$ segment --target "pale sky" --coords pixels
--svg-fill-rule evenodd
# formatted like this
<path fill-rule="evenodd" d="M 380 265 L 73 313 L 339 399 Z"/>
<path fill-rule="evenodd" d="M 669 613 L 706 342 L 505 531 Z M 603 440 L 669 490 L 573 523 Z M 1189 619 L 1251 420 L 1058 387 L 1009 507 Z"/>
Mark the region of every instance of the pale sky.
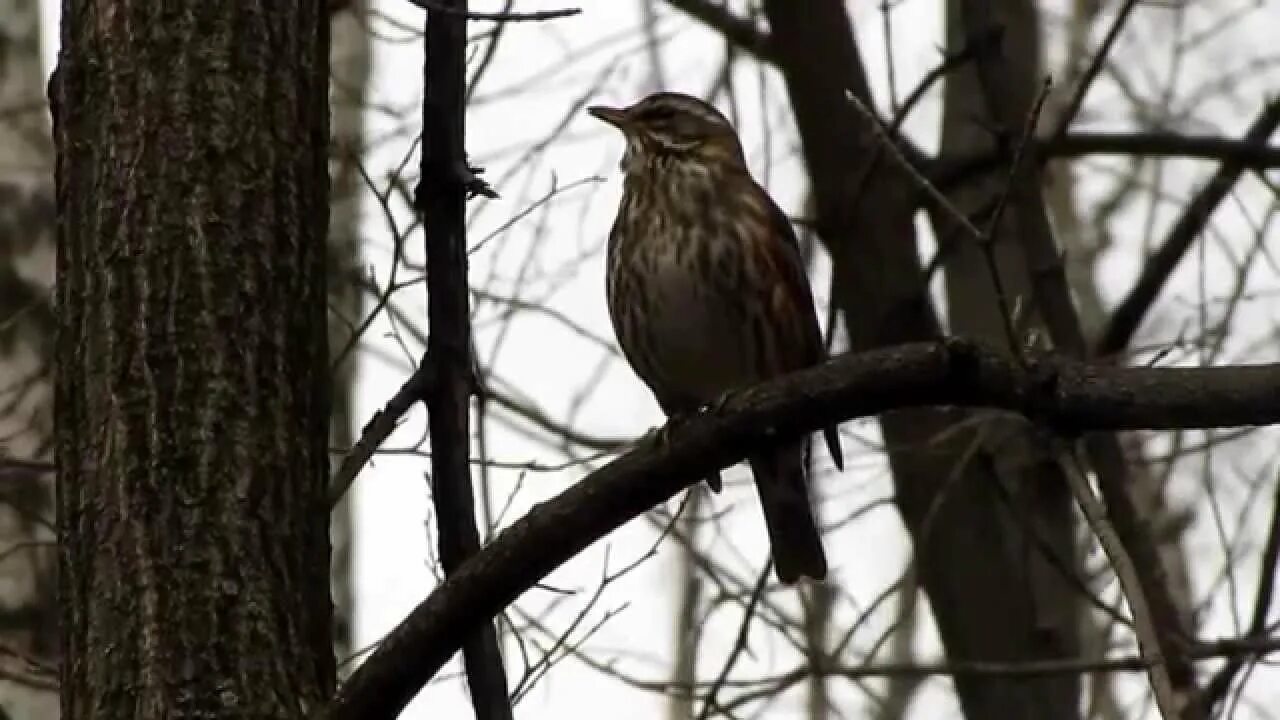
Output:
<path fill-rule="evenodd" d="M 612 343 L 603 297 L 602 247 L 617 204 L 622 143 L 613 131 L 579 112 L 536 161 L 507 176 L 528 147 L 547 137 L 593 86 L 593 101 L 629 104 L 649 89 L 650 73 L 640 34 L 640 3 L 635 0 L 581 3 L 583 14 L 549 23 L 509 25 L 468 120 L 468 150 L 503 196 L 501 200 L 472 202 L 471 242 L 487 237 L 556 186 L 577 185 L 488 242 L 472 256 L 472 285 L 550 306 Z M 507 327 L 492 303 L 477 312 L 477 340 L 483 360 L 493 365 L 503 382 L 560 420 L 572 413 L 575 426 L 600 435 L 638 435 L 662 420 L 645 387 L 604 349 L 544 317 L 525 312 Z M 356 480 L 357 647 L 377 640 L 434 588 L 434 527 L 424 477 L 429 462 L 419 455 L 382 455 Z M 655 557 L 607 589 L 574 637 L 614 612 L 585 646 L 593 656 L 651 680 L 667 679 L 673 640 L 676 548 L 668 542 Z M 409 147 L 404 127 L 416 128 L 421 88 L 421 44 L 409 30 L 376 19 L 375 75 L 369 98 L 370 175 L 381 184 Z M 735 74 L 739 131 L 747 141 L 750 168 L 786 209 L 795 212 L 805 187 L 782 85 L 776 73 L 743 66 Z M 883 504 L 825 537 L 832 575 L 845 592 L 834 625 L 840 628 L 897 578 L 909 551 L 901 523 L 891 505 Z M 614 720 L 649 718 L 665 711 L 665 699 L 635 690 L 571 660 L 556 667 L 516 708 L 518 717 L 597 718 L 604 708 Z M 591 597 L 606 566 L 615 571 L 647 552 L 658 531 L 642 517 L 553 574 L 546 582 L 573 595 L 534 589 L 519 604 L 542 619 L 553 634 L 565 629 Z M 874 423 L 845 423 L 846 472 L 838 478 L 822 454 L 821 514 L 829 523 L 892 493 L 883 458 L 858 440 L 877 440 Z M 703 94 L 721 65 L 724 42 L 663 5 L 660 24 L 667 89 Z M 726 476 L 731 484 L 706 513 L 724 513 L 712 551 L 732 558 L 744 577 L 753 577 L 768 553 L 755 497 L 740 468 Z M 914 0 L 898 5 L 892 49 L 900 97 L 939 59 L 941 4 Z M 357 429 L 392 396 L 407 375 L 406 356 L 384 316 L 366 336 L 357 403 Z M 518 486 L 502 524 L 579 479 L 587 469 L 577 465 L 549 473 L 496 468 L 491 473 L 492 506 L 501 509 Z M 884 39 L 875 2 L 850 2 L 863 58 L 882 109 L 887 95 Z M 457 660 L 415 702 L 406 717 L 468 717 Z M 488 440 L 491 457 L 509 464 L 561 464 L 565 457 L 494 422 Z M 737 673 L 753 677 L 790 668 L 798 658 L 782 641 L 758 631 Z M 719 667 L 741 617 L 723 609 L 712 616 L 703 650 L 704 675 Z M 370 206 L 365 213 L 366 257 L 381 282 L 388 276 L 388 233 L 380 213 Z M 1114 300 L 1130 285 L 1139 261 L 1137 253 L 1115 253 L 1101 268 L 1102 291 Z M 914 705 L 929 717 L 958 717 L 949 680 L 928 679 Z M 938 104 L 926 101 L 907 123 L 907 132 L 925 148 L 936 147 Z M 1255 112 L 1256 95 L 1241 91 L 1241 104 L 1208 111 L 1225 131 L 1237 132 Z M 424 431 L 424 412 L 418 407 L 385 447 L 416 447 Z M 846 717 L 858 717 L 868 702 L 864 693 L 833 681 L 833 699 Z M 377 0 L 377 10 L 411 28 L 421 27 L 421 12 L 402 0 Z M 1212 526 L 1197 527 L 1190 550 L 1207 555 L 1206 576 L 1221 563 Z M 790 692 L 769 709 L 772 718 L 803 711 L 803 690 Z M 881 611 L 853 643 L 864 650 L 884 629 L 891 613 Z M 1180 271 L 1174 286 L 1191 298 L 1177 315 L 1191 312 L 1198 276 Z M 425 316 L 421 284 L 398 295 L 409 311 Z M 933 658 L 939 646 L 927 621 L 918 636 L 922 657 Z M 1224 236 L 1250 225 L 1241 217 L 1228 216 L 1214 223 Z M 1216 604 L 1210 622 L 1222 621 L 1210 635 L 1231 635 L 1229 616 Z M 510 642 L 506 648 L 513 688 L 520 679 L 519 651 Z M 528 11 L 566 7 L 565 3 L 523 0 L 514 9 Z M 813 287 L 821 304 L 826 293 L 826 267 L 819 262 Z M 407 241 L 410 258 L 421 260 L 421 235 Z M 56 3 L 45 2 L 50 28 L 56 27 Z M 501 3 L 474 1 L 473 10 L 495 10 Z M 1103 116 L 1111 87 L 1098 86 Z M 761 140 L 766 105 L 772 140 Z M 1152 21 L 1134 33 L 1157 32 L 1161 23 Z M 1250 579 L 1242 592 L 1246 609 L 1253 595 Z M 794 598 L 779 592 L 777 602 L 794 607 Z M 493 25 L 475 22 L 472 33 L 486 32 Z M 1198 174 L 1172 184 L 1184 190 Z M 1274 310 L 1258 310 L 1259 317 L 1274 319 Z"/>

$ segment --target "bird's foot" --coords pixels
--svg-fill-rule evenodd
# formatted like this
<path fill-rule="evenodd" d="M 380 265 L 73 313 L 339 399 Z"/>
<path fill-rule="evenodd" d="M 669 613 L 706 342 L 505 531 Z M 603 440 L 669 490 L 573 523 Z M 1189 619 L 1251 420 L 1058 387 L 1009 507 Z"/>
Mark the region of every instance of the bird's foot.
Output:
<path fill-rule="evenodd" d="M 687 424 L 691 419 L 697 415 L 697 410 L 692 413 L 679 412 L 668 414 L 668 418 L 665 424 L 654 431 L 656 441 L 659 445 L 664 447 L 669 444 L 674 433 Z"/>
<path fill-rule="evenodd" d="M 706 405 L 701 411 L 710 414 L 718 414 L 723 411 L 730 401 L 737 394 L 735 390 L 730 390 L 723 393 Z"/>
<path fill-rule="evenodd" d="M 670 442 L 674 433 L 703 411 L 697 410 L 691 413 L 679 412 L 669 414 L 667 422 L 662 426 L 652 429 L 645 434 L 645 439 L 651 440 L 660 448 L 665 448 Z M 714 493 L 719 493 L 723 487 L 720 472 L 715 471 L 703 479 Z"/>

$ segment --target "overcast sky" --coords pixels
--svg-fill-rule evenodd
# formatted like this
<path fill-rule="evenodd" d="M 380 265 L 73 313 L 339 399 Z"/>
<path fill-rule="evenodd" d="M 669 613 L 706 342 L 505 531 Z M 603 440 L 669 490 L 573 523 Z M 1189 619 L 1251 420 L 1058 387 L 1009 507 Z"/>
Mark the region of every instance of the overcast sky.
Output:
<path fill-rule="evenodd" d="M 472 256 L 472 285 L 548 306 L 570 317 L 600 339 L 613 342 L 603 298 L 603 244 L 617 204 L 622 143 L 615 132 L 581 113 L 566 115 L 591 92 L 592 102 L 628 104 L 642 95 L 654 81 L 643 46 L 639 0 L 581 3 L 585 12 L 571 19 L 509 26 L 468 118 L 468 151 L 502 195 L 501 200 L 472 202 L 471 242 L 489 238 Z M 552 414 L 601 436 L 638 435 L 662 420 L 647 390 L 607 349 L 550 318 L 526 312 L 508 325 L 493 304 L 477 311 L 477 345 L 504 384 Z M 356 485 L 357 511 L 358 647 L 380 638 L 434 588 L 434 528 L 424 478 L 428 460 L 412 454 L 384 454 L 360 476 Z M 824 454 L 818 487 L 824 519 L 830 523 L 863 506 L 873 509 L 826 536 L 833 581 L 845 588 L 836 623 L 850 618 L 897 578 L 908 552 L 900 520 L 886 500 L 892 492 L 882 456 L 865 445 L 878 437 L 873 423 L 845 424 L 846 473 L 836 478 Z M 615 612 L 587 644 L 593 656 L 655 681 L 668 677 L 674 620 L 675 548 L 669 542 L 650 560 L 611 586 L 584 621 L 584 630 Z M 400 164 L 416 129 L 421 87 L 421 13 L 403 0 L 377 0 L 375 78 L 369 95 L 370 176 L 384 183 L 389 169 Z M 743 65 L 733 78 L 740 103 L 733 109 L 755 174 L 787 210 L 796 212 L 805 187 L 783 89 L 776 74 Z M 541 681 L 516 710 L 519 717 L 598 718 L 603 707 L 616 720 L 650 718 L 666 709 L 660 696 L 630 688 L 576 662 L 566 662 Z M 552 634 L 564 629 L 591 597 L 603 573 L 624 567 L 648 551 L 659 531 L 640 518 L 552 575 L 547 584 L 574 594 L 534 589 L 519 604 L 528 612 L 547 610 L 544 620 Z M 723 61 L 723 41 L 663 6 L 659 22 L 666 88 L 703 95 Z M 711 550 L 734 558 L 746 578 L 762 565 L 768 552 L 754 494 L 740 469 L 706 514 L 723 514 Z M 916 0 L 897 5 L 892 46 L 899 96 L 939 60 L 941 4 Z M 384 317 L 368 333 L 361 362 L 357 428 L 397 390 L 421 348 L 401 346 Z M 558 471 L 491 470 L 492 506 L 507 505 L 503 525 L 581 477 L 589 468 L 578 465 Z M 888 95 L 884 37 L 875 2 L 851 2 L 860 48 L 881 107 Z M 468 717 L 457 661 L 414 704 L 410 717 Z M 494 422 L 488 438 L 490 457 L 511 464 L 561 464 L 566 458 Z M 752 677 L 792 666 L 797 656 L 769 633 L 756 633 L 740 671 Z M 381 281 L 388 276 L 389 238 L 380 210 L 365 208 L 366 258 Z M 716 612 L 707 633 L 705 668 L 717 668 L 741 618 L 735 611 Z M 1131 283 L 1139 255 L 1118 253 L 1101 267 L 1103 293 L 1113 300 Z M 929 718 L 957 715 L 948 680 L 930 679 L 916 702 Z M 936 146 L 938 107 L 932 100 L 912 115 L 906 130 L 926 149 Z M 1248 102 L 1206 111 L 1226 131 L 1237 132 L 1256 110 Z M 424 432 L 424 412 L 417 407 L 386 447 L 417 447 Z M 847 717 L 857 717 L 867 697 L 833 682 L 835 701 Z M 555 188 L 570 187 L 504 232 L 488 237 Z M 567 126 L 533 163 L 522 163 L 527 149 L 546 138 L 569 117 Z M 420 283 L 398 295 L 410 312 L 425 315 Z M 792 692 L 770 711 L 802 710 L 803 692 Z M 917 641 L 925 653 L 938 650 L 931 628 L 924 622 Z M 521 0 L 514 9 L 532 11 L 566 6 L 561 3 Z M 825 303 L 825 265 L 817 263 L 814 292 Z M 1247 227 L 1245 219 L 1227 217 L 1215 224 L 1220 232 Z M 869 645 L 887 620 L 882 616 L 854 645 Z M 1111 88 L 1100 85 L 1089 107 L 1104 107 Z M 1181 273 L 1174 284 L 1191 292 L 1197 277 Z M 420 234 L 408 241 L 410 257 L 421 261 Z M 49 29 L 55 27 L 56 3 L 46 2 Z M 492 10 L 501 3 L 474 1 L 473 10 Z M 1212 554 L 1208 528 L 1198 551 Z M 473 34 L 491 30 L 490 23 L 474 23 Z M 1204 74 L 1191 67 L 1188 81 Z"/>

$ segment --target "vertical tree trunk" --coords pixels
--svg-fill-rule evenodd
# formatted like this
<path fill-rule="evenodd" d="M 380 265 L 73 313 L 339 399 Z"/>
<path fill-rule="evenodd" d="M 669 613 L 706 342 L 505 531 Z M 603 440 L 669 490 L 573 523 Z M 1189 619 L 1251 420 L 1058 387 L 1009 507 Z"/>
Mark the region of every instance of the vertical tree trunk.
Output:
<path fill-rule="evenodd" d="M 914 571 L 909 571 L 905 575 L 897 594 L 897 611 L 893 621 L 893 629 L 885 662 L 907 665 L 918 661 L 914 645 L 920 617 L 919 588 Z M 878 720 L 905 720 L 917 691 L 924 681 L 923 677 L 904 674 L 887 677 L 882 702 L 876 709 L 874 717 Z"/>
<path fill-rule="evenodd" d="M 437 525 L 440 563 L 449 578 L 480 548 L 471 475 L 470 401 L 476 385 L 472 344 L 465 209 L 468 194 L 488 189 L 472 175 L 465 153 L 467 0 L 443 0 L 441 7 L 429 10 L 425 30 L 425 53 L 421 174 L 414 205 L 424 223 L 429 333 L 426 360 L 434 370 L 434 383 L 426 393 L 432 461 L 430 483 Z M 499 637 L 493 623 L 486 623 L 463 644 L 463 659 L 476 720 L 511 720 L 512 714 Z"/>
<path fill-rule="evenodd" d="M 328 18 L 321 3 L 253 5 L 225 0 L 70 0 L 65 3 L 61 55 L 52 88 L 57 149 L 59 369 L 56 385 L 63 646 L 62 713 L 64 718 L 254 717 L 300 718 L 331 694 L 333 683 L 327 492 L 328 386 L 324 265 L 328 201 Z"/>
<path fill-rule="evenodd" d="M 345 349 L 356 326 L 352 321 L 363 316 L 363 294 L 350 278 L 362 276 L 359 242 L 359 211 L 363 185 L 358 166 L 363 157 L 363 116 L 365 94 L 371 72 L 372 53 L 369 32 L 366 27 L 368 9 L 363 2 L 356 2 L 333 15 L 330 68 L 334 81 L 331 96 L 333 149 L 330 168 L 333 187 L 328 238 L 329 318 L 329 343 L 333 354 Z M 347 493 L 332 511 L 330 534 L 333 546 L 331 585 L 335 608 L 334 636 L 335 654 L 340 660 L 350 655 L 355 605 L 351 557 L 353 539 L 351 493 Z M 357 355 L 349 352 L 332 370 L 331 447 L 345 449 L 353 445 L 353 408 Z"/>
<path fill-rule="evenodd" d="M 828 666 L 828 637 L 833 606 L 836 598 L 835 587 L 825 584 L 816 584 L 809 588 L 803 601 L 804 638 L 805 648 L 808 654 L 810 667 L 817 670 Z M 808 678 L 807 697 L 807 720 L 823 720 L 831 716 L 833 708 L 828 685 L 829 677 L 825 672 L 815 672 Z"/>
<path fill-rule="evenodd" d="M 1022 659 L 1075 656 L 1078 652 L 1078 599 L 1064 571 L 1075 567 L 1073 505 L 1059 466 L 1039 439 L 1039 432 L 1022 418 L 991 418 L 966 437 L 974 444 L 976 462 L 987 462 L 994 481 L 985 489 L 1005 536 L 1003 557 L 1017 581 L 1005 591 L 1018 598 L 1017 629 L 1004 640 L 984 640 L 967 654 L 987 645 L 986 659 Z M 1013 354 L 1006 326 L 1006 314 L 1016 327 L 1019 348 L 1027 331 L 1034 328 L 1042 339 L 1046 334 L 1034 308 L 1024 237 L 1031 231 L 1016 207 L 1007 207 L 987 249 L 954 233 L 955 227 L 935 214 L 937 236 L 954 240 L 940 242 L 950 323 L 953 334 L 983 339 Z M 1003 131 L 1005 141 L 1017 145 L 1024 126 L 1002 127 L 991 116 L 972 61 L 949 73 L 945 81 L 941 154 L 995 150 L 996 132 Z M 1000 21 L 1002 45 L 988 52 L 1002 52 L 1012 73 L 1002 91 L 1015 98 L 1024 115 L 1030 112 L 1042 79 L 1039 17 L 1032 1 L 1002 0 L 994 4 Z M 1066 674 L 1023 681 L 1017 693 L 1028 710 L 1043 718 L 1073 718 L 1079 715 L 1080 683 L 1078 677 Z M 984 228 L 1009 181 L 1007 170 L 979 178 L 950 194 L 952 203 Z M 962 3 L 946 4 L 947 53 L 961 53 L 975 33 L 961 19 Z M 992 275 L 992 266 L 999 274 L 999 286 Z"/>
<path fill-rule="evenodd" d="M 40 50 L 39 3 L 35 0 L 0 0 L 0 554 L 0 642 L 48 665 L 56 665 L 57 631 L 54 591 L 53 475 L 37 466 L 6 465 L 6 459 L 49 463 L 52 437 L 52 393 L 49 346 L 53 336 L 49 295 L 53 278 L 52 148 L 43 98 L 45 81 Z M 9 672 L 0 681 L 0 716 L 37 720 L 57 718 L 57 695 L 48 685 L 24 680 L 25 670 L 17 660 L 3 664 Z"/>
<path fill-rule="evenodd" d="M 817 228 L 833 260 L 833 300 L 844 315 L 853 350 L 939 336 L 940 328 L 929 301 L 914 240 L 915 198 L 909 182 L 878 150 L 878 134 L 853 111 L 844 96 L 847 90 L 870 104 L 870 93 L 845 8 L 834 0 L 798 4 L 775 0 L 764 0 L 775 56 L 788 88 L 817 205 Z M 1072 625 L 1059 632 L 1054 609 L 1037 603 L 1036 590 L 1054 582 L 1053 576 L 1032 575 L 1025 524 L 1017 519 L 1039 508 L 1012 508 L 1001 488 L 999 467 L 1010 459 L 976 449 L 974 434 L 955 433 L 956 424 L 973 422 L 969 413 L 915 410 L 887 413 L 880 419 L 897 490 L 896 501 L 914 542 L 919 579 L 927 594 L 949 657 L 959 660 L 1011 661 L 1072 655 L 1076 644 Z M 954 680 L 965 714 L 971 718 L 1038 719 L 1076 716 L 1077 695 L 1073 683 L 960 675 Z M 1031 497 L 1051 510 L 1068 506 L 1065 494 Z M 1028 479 L 1036 477 L 1042 468 L 1024 462 L 1016 464 Z"/>

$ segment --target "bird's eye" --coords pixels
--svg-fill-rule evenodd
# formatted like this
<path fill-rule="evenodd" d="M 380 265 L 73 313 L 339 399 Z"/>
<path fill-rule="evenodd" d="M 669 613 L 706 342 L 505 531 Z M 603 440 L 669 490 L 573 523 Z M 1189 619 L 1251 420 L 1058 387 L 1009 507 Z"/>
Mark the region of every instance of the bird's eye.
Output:
<path fill-rule="evenodd" d="M 652 109 L 645 113 L 645 120 L 651 122 L 665 123 L 669 122 L 675 118 L 676 114 L 674 110 L 668 107 L 663 107 L 659 106 Z"/>

